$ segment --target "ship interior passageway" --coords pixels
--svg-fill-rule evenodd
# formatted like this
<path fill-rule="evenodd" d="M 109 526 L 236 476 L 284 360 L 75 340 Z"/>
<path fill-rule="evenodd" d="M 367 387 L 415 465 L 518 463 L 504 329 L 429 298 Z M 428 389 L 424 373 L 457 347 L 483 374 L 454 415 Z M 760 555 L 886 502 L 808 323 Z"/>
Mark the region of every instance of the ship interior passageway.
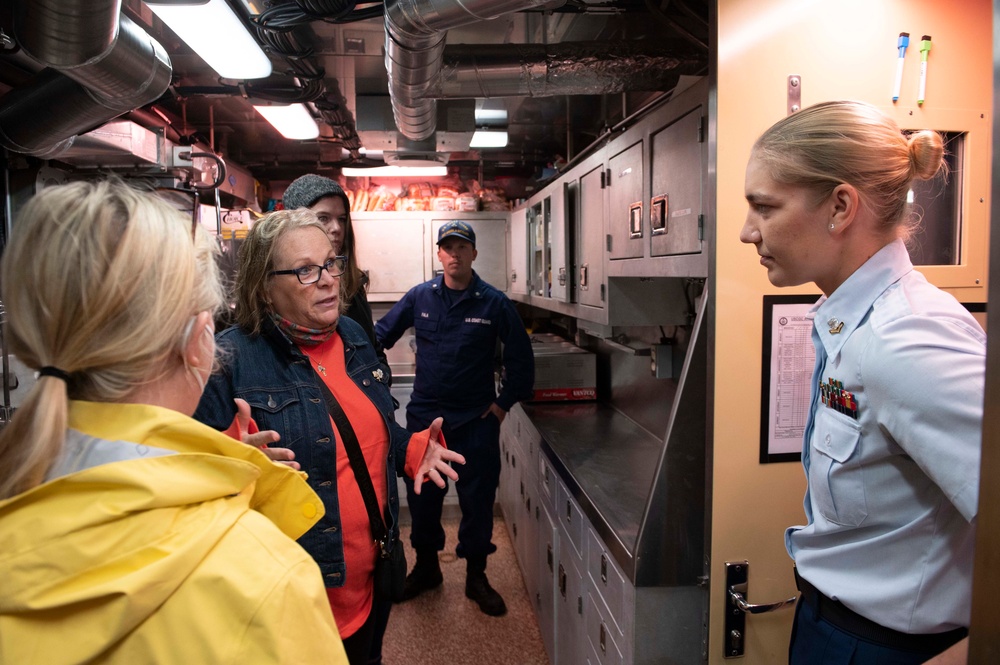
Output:
<path fill-rule="evenodd" d="M 527 595 L 523 579 L 502 517 L 497 516 L 492 539 L 498 551 L 489 557 L 487 572 L 491 584 L 506 601 L 508 612 L 502 618 L 484 615 L 475 603 L 464 596 L 465 562 L 455 556 L 454 546 L 457 542 L 458 519 L 445 519 L 446 547 L 439 555 L 444 581 L 442 586 L 393 607 L 383 646 L 383 665 L 549 665 L 535 614 Z M 402 542 L 407 544 L 408 563 L 412 565 L 414 554 L 408 543 L 410 526 L 404 523 L 401 530 Z"/>

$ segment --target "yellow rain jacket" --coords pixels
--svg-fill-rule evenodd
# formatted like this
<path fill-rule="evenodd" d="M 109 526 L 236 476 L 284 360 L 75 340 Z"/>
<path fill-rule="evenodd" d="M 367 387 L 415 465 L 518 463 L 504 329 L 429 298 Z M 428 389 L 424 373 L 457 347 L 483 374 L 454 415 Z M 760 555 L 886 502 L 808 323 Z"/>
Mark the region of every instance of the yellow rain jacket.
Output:
<path fill-rule="evenodd" d="M 176 412 L 153 406 L 70 402 L 70 434 L 113 450 L 154 451 L 154 455 L 100 464 L 62 476 L 0 503 L 0 663 L 7 665 L 67 665 L 73 663 L 216 665 L 347 663 L 317 565 L 294 540 L 308 530 L 323 514 L 322 504 L 297 471 L 271 462 L 261 453 Z"/>

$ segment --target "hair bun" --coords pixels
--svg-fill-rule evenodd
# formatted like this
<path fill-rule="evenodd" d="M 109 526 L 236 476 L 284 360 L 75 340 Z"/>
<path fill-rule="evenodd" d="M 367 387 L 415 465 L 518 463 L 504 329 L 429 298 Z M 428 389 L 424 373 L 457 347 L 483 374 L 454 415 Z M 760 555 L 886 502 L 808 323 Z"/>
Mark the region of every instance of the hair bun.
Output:
<path fill-rule="evenodd" d="M 944 166 L 944 147 L 942 137 L 936 132 L 928 130 L 920 130 L 908 136 L 908 146 L 911 169 L 914 177 L 923 180 L 932 179 Z"/>

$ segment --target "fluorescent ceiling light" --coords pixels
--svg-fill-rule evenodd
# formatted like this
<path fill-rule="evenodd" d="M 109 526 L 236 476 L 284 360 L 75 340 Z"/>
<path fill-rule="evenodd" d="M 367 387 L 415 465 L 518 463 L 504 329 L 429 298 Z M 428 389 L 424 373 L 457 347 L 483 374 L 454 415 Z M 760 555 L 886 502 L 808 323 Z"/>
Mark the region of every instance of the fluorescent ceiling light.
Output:
<path fill-rule="evenodd" d="M 484 130 L 480 129 L 475 131 L 470 142 L 470 148 L 494 148 L 505 147 L 508 142 L 508 133 L 504 130 Z"/>
<path fill-rule="evenodd" d="M 270 61 L 225 0 L 210 0 L 196 4 L 159 4 L 152 0 L 147 0 L 146 5 L 211 67 L 224 79 L 251 79 L 268 77 L 272 72 Z"/>
<path fill-rule="evenodd" d="M 507 121 L 507 111 L 504 109 L 484 109 L 476 108 L 474 112 L 474 117 L 476 122 L 493 121 Z"/>
<path fill-rule="evenodd" d="M 443 176 L 447 175 L 448 171 L 446 166 L 427 166 L 417 167 L 397 166 L 393 165 L 391 166 L 364 168 L 356 168 L 348 167 L 342 168 L 341 172 L 344 176 L 351 177 L 372 177 L 377 176 L 408 177 L 420 177 Z"/>
<path fill-rule="evenodd" d="M 506 102 L 502 99 L 476 99 L 474 115 L 477 125 L 499 126 L 503 126 L 507 124 L 507 117 Z"/>
<path fill-rule="evenodd" d="M 254 109 L 262 116 L 280 133 L 285 137 L 291 139 L 313 139 L 319 137 L 319 128 L 315 120 L 302 103 L 287 105 L 254 105 Z"/>

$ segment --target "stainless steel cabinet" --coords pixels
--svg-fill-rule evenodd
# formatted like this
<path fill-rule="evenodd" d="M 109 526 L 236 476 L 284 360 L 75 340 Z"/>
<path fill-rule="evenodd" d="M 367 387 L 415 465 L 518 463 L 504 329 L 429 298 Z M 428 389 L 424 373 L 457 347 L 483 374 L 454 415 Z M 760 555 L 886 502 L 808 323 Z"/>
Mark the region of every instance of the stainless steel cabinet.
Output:
<path fill-rule="evenodd" d="M 551 266 L 551 281 L 549 297 L 556 301 L 563 302 L 569 302 L 571 290 L 571 279 L 572 265 L 568 262 L 571 257 L 570 253 L 571 237 L 569 226 L 568 195 L 564 184 L 550 198 L 550 206 L 549 239 Z"/>
<path fill-rule="evenodd" d="M 645 229 L 646 225 L 643 213 L 647 209 L 643 201 L 644 185 L 644 167 L 643 142 L 639 141 L 625 148 L 610 158 L 605 180 L 607 185 L 609 201 L 609 232 L 610 238 L 609 259 L 640 258 L 644 256 L 644 239 L 648 237 Z"/>
<path fill-rule="evenodd" d="M 706 114 L 702 104 L 678 118 L 668 120 L 668 125 L 651 135 L 651 169 L 652 189 L 650 203 L 651 257 L 698 253 L 703 249 L 703 180 L 707 158 L 706 143 L 704 139 Z"/>
<path fill-rule="evenodd" d="M 379 301 L 398 300 L 412 287 L 426 279 L 425 270 L 426 256 L 432 245 L 427 242 L 424 220 L 397 213 L 391 216 L 362 215 L 357 213 L 352 217 L 358 264 L 369 276 L 369 299 Z"/>
<path fill-rule="evenodd" d="M 603 308 L 606 299 L 605 260 L 606 235 L 604 230 L 605 210 L 605 200 L 603 182 L 605 177 L 603 160 L 579 176 L 579 201 L 578 220 L 575 226 L 577 251 L 577 260 L 574 281 L 576 288 L 577 302 L 588 307 Z"/>
<path fill-rule="evenodd" d="M 584 601 L 587 587 L 584 582 L 584 578 L 580 571 L 582 564 L 580 559 L 560 538 L 558 554 L 556 609 L 556 656 L 555 660 L 558 665 L 570 665 L 583 662 L 587 655 L 587 644 L 584 630 Z"/>
<path fill-rule="evenodd" d="M 603 632 L 608 632 L 605 640 L 614 643 L 619 658 L 632 663 L 632 637 L 634 633 L 634 610 L 635 588 L 627 579 L 596 532 L 588 526 L 587 531 L 587 553 L 586 557 L 588 584 L 592 592 L 592 597 L 603 622 L 603 628 L 598 628 L 597 636 L 600 641 Z M 599 653 L 611 654 L 605 662 L 618 662 L 612 650 L 605 645 L 605 649 L 599 649 Z M 592 626 L 588 623 L 588 637 L 595 637 L 589 630 Z"/>
<path fill-rule="evenodd" d="M 613 626 L 613 618 L 609 614 L 600 597 L 596 597 L 593 588 L 586 594 L 585 619 L 585 628 L 588 642 L 600 665 L 622 665 L 626 662 L 618 645 L 620 638 Z"/>
<path fill-rule="evenodd" d="M 557 654 L 562 639 L 562 635 L 557 632 L 557 618 L 562 609 L 557 603 L 559 584 L 559 550 L 558 527 L 553 517 L 550 505 L 540 498 L 535 508 L 539 516 L 537 547 L 535 558 L 538 563 L 537 578 L 537 590 L 533 599 L 540 630 L 547 654 Z M 567 663 L 573 661 L 561 660 L 558 655 L 551 660 Z"/>
<path fill-rule="evenodd" d="M 511 282 L 510 294 L 514 300 L 604 326 L 676 325 L 673 308 L 658 304 L 672 298 L 678 289 L 661 281 L 708 277 L 708 252 L 704 250 L 714 233 L 705 213 L 708 144 L 707 111 L 708 82 L 704 79 L 642 117 L 560 175 L 511 214 L 511 274 L 519 279 Z"/>
<path fill-rule="evenodd" d="M 509 254 L 510 260 L 509 283 L 509 292 L 513 294 L 528 295 L 529 270 L 528 265 L 528 242 L 527 209 L 521 209 L 511 212 Z"/>
<path fill-rule="evenodd" d="M 552 665 L 576 665 L 587 662 L 597 665 L 657 665 L 664 662 L 698 662 L 700 643 L 701 619 L 705 601 L 703 588 L 675 585 L 637 586 L 609 545 L 574 495 L 568 482 L 556 472 L 560 462 L 552 457 L 531 420 L 519 404 L 511 411 L 502 428 L 503 468 L 501 480 L 501 506 L 515 545 L 515 550 Z"/>
<path fill-rule="evenodd" d="M 431 278 L 440 271 L 436 243 L 438 228 L 447 221 L 458 219 L 468 222 L 476 232 L 478 255 L 473 267 L 484 280 L 503 291 L 508 290 L 508 222 L 506 214 L 483 212 L 464 213 L 450 212 L 366 212 L 352 214 L 359 265 L 368 273 L 370 281 L 368 296 L 370 302 L 396 302 L 412 287 Z"/>

